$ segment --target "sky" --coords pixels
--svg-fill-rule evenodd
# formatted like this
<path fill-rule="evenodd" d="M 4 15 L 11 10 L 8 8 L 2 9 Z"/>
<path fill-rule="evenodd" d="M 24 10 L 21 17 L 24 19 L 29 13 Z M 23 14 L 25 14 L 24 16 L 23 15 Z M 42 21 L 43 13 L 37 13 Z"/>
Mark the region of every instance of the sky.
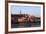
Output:
<path fill-rule="evenodd" d="M 39 6 L 21 6 L 15 5 L 11 5 L 10 9 L 12 14 L 20 14 L 20 10 L 21 12 L 21 14 L 26 14 L 33 15 L 37 17 L 40 17 L 41 9 L 41 7 Z"/>

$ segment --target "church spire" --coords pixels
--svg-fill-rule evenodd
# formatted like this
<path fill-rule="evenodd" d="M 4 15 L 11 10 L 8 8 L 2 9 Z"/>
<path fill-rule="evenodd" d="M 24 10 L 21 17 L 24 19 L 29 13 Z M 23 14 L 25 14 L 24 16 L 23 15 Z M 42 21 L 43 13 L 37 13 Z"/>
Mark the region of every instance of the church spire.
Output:
<path fill-rule="evenodd" d="M 20 13 L 21 15 L 21 11 L 20 9 Z"/>

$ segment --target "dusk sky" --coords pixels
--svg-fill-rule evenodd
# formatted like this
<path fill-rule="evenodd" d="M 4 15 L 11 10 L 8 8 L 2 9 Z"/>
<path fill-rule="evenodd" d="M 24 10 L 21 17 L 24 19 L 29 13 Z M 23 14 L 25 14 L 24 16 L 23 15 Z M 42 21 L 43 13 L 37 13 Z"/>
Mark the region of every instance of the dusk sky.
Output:
<path fill-rule="evenodd" d="M 23 6 L 11 5 L 10 9 L 12 14 L 20 14 L 20 12 L 21 10 L 21 14 L 26 14 L 33 15 L 37 17 L 38 17 L 42 16 L 40 15 L 41 11 L 41 7 L 39 6 Z"/>

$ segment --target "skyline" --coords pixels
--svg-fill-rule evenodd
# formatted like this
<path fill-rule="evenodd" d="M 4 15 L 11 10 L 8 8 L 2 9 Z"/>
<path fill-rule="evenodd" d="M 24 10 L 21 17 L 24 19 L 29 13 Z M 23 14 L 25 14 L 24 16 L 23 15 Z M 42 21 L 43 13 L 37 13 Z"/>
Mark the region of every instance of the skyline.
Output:
<path fill-rule="evenodd" d="M 12 14 L 20 14 L 20 10 L 21 12 L 21 14 L 27 14 L 37 16 L 35 17 L 40 17 L 41 15 L 40 16 L 41 12 L 41 7 L 39 6 L 23 6 L 11 5 L 10 9 Z"/>

